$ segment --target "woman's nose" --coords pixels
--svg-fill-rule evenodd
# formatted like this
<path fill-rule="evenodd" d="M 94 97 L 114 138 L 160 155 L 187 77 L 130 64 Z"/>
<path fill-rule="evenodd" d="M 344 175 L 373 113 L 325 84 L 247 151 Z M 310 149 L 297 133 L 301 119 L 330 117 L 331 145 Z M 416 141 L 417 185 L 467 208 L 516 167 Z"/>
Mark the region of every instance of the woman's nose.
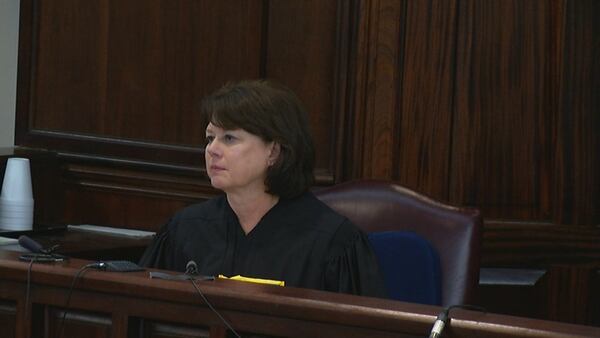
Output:
<path fill-rule="evenodd" d="M 209 143 L 208 143 L 206 147 L 206 151 L 209 155 L 213 157 L 217 157 L 219 156 L 221 152 L 216 140 L 214 140 Z"/>

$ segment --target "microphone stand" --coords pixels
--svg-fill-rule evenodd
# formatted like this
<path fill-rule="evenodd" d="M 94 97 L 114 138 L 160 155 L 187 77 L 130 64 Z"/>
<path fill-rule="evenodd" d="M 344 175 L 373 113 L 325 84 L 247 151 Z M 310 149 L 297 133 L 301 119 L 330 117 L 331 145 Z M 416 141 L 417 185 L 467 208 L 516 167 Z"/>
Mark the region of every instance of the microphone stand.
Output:
<path fill-rule="evenodd" d="M 197 266 L 194 261 L 189 261 L 186 265 L 186 270 L 184 274 L 173 275 L 161 272 L 151 271 L 150 274 L 150 278 L 156 278 L 170 280 L 175 280 L 184 281 L 193 280 L 191 281 L 198 280 L 202 281 L 211 280 L 215 280 L 215 276 L 209 276 L 199 275 Z"/>
<path fill-rule="evenodd" d="M 55 245 L 48 249 L 42 249 L 37 253 L 28 253 L 22 254 L 19 258 L 26 261 L 47 262 L 58 262 L 68 260 L 68 257 L 54 252 L 59 248 L 59 245 Z"/>

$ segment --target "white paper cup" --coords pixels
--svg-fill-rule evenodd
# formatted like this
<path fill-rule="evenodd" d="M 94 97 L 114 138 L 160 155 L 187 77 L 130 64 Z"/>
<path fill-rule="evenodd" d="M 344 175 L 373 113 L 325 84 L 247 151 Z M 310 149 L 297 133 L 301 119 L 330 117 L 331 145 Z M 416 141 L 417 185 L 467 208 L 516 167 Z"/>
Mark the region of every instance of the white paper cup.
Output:
<path fill-rule="evenodd" d="M 33 201 L 32 187 L 29 160 L 25 158 L 8 158 L 0 197 L 5 200 L 12 201 Z"/>
<path fill-rule="evenodd" d="M 32 205 L 30 206 L 17 207 L 13 206 L 8 206 L 0 204 L 0 216 L 7 215 L 15 215 L 19 214 L 24 215 L 29 214 L 33 214 L 34 209 Z"/>
<path fill-rule="evenodd" d="M 20 216 L 18 217 L 0 217 L 0 224 L 15 225 L 18 225 L 24 228 L 24 230 L 28 229 L 32 229 L 31 228 L 33 224 L 33 218 L 28 216 Z M 0 228 L 4 226 L 0 225 Z"/>
<path fill-rule="evenodd" d="M 8 214 L 2 213 L 0 216 L 0 229 L 13 230 L 31 230 L 33 223 L 33 213 L 19 214 Z"/>
<path fill-rule="evenodd" d="M 0 208 L 11 209 L 16 209 L 33 208 L 34 206 L 34 201 L 33 199 L 29 200 L 24 200 L 18 201 L 8 200 L 0 197 Z"/>
<path fill-rule="evenodd" d="M 5 206 L 0 205 L 0 219 L 7 219 L 16 220 L 20 219 L 27 220 L 33 220 L 33 207 L 23 208 L 17 209 L 13 208 L 9 208 Z"/>
<path fill-rule="evenodd" d="M 19 231 L 32 230 L 32 222 L 31 222 L 27 220 L 5 220 L 0 218 L 0 229 L 5 230 L 15 231 Z"/>

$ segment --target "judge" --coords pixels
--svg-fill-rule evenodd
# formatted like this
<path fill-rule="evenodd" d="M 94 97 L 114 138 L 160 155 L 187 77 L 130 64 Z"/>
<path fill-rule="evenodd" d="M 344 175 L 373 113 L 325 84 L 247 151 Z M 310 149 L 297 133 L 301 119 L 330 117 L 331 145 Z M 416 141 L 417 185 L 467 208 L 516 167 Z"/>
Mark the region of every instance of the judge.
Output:
<path fill-rule="evenodd" d="M 226 85 L 202 101 L 200 110 L 207 120 L 205 157 L 206 171 L 213 187 L 224 191 L 223 195 L 186 208 L 179 212 L 161 229 L 143 255 L 140 265 L 184 272 L 187 262 L 195 260 L 200 274 L 250 277 L 284 281 L 286 286 L 300 287 L 371 296 L 386 296 L 375 257 L 365 234 L 349 221 L 318 200 L 308 189 L 313 182 L 314 148 L 308 125 L 307 115 L 295 94 L 285 87 L 263 80 L 255 80 Z"/>

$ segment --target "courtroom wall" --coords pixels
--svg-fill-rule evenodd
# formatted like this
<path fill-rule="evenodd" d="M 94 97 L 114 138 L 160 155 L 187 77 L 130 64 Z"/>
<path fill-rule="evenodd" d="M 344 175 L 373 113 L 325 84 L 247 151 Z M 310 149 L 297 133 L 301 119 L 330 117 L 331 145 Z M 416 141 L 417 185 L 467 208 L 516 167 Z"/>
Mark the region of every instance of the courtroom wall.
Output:
<path fill-rule="evenodd" d="M 543 316 L 578 322 L 594 322 L 588 297 L 599 290 L 595 282 L 600 260 L 600 151 L 600 95 L 600 43 L 600 2 L 592 0 L 523 1 L 519 0 L 314 0 L 280 1 L 258 0 L 220 1 L 57 1 L 21 0 L 16 145 L 57 151 L 61 166 L 58 181 L 64 194 L 60 222 L 72 224 L 84 223 L 155 230 L 178 208 L 219 194 L 209 185 L 203 165 L 203 132 L 196 109 L 198 100 L 227 81 L 261 77 L 276 79 L 294 89 L 307 106 L 317 146 L 317 186 L 323 186 L 358 178 L 390 179 L 442 201 L 481 209 L 485 218 L 482 261 L 484 266 L 548 269 L 545 291 L 551 310 Z"/>
<path fill-rule="evenodd" d="M 0 104 L 0 147 L 9 147 L 14 145 L 14 133 L 16 102 L 17 53 L 18 45 L 19 0 L 5 0 L 0 3 Z"/>
<path fill-rule="evenodd" d="M 82 219 L 77 214 L 68 220 L 107 223 L 130 227 L 153 228 L 176 207 L 214 195 L 204 175 L 202 150 L 203 134 L 196 108 L 200 98 L 229 80 L 263 77 L 279 80 L 294 89 L 307 105 L 317 145 L 317 181 L 320 186 L 357 178 L 391 179 L 440 200 L 481 208 L 487 220 L 588 226 L 600 224 L 599 140 L 600 116 L 598 101 L 598 25 L 594 19 L 599 5 L 593 1 L 375 1 L 208 1 L 78 2 L 70 3 L 23 0 L 19 77 L 17 140 L 18 145 L 58 150 L 68 159 L 65 173 L 76 209 L 90 215 L 81 202 L 106 204 L 117 198 L 120 214 L 128 219 Z M 149 216 L 144 210 L 149 196 L 157 197 L 157 206 L 168 200 L 169 207 Z"/>

